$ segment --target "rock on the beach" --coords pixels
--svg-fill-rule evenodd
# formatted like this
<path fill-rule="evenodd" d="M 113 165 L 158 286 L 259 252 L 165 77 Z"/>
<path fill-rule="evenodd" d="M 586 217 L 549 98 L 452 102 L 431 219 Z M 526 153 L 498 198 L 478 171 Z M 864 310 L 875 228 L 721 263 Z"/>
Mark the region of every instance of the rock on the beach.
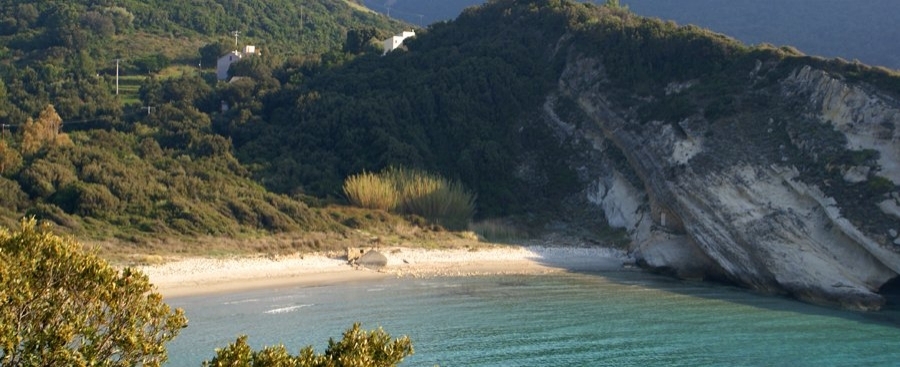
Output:
<path fill-rule="evenodd" d="M 386 256 L 374 250 L 370 250 L 363 255 L 355 261 L 358 265 L 370 268 L 381 268 L 386 266 L 388 261 Z"/>

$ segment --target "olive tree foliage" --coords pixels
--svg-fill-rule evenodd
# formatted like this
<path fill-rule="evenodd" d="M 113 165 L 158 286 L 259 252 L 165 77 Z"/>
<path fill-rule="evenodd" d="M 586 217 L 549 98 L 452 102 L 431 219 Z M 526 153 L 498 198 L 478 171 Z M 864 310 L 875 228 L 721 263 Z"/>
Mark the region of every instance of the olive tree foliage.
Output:
<path fill-rule="evenodd" d="M 367 27 L 363 28 L 356 28 L 348 30 L 345 42 L 343 48 L 344 52 L 355 54 L 359 54 L 367 51 L 376 53 L 381 51 L 380 44 L 377 39 L 378 35 L 378 31 L 373 27 Z"/>
<path fill-rule="evenodd" d="M 16 149 L 8 144 L 1 136 L 0 139 L 0 176 L 14 171 L 22 164 L 22 157 Z"/>
<path fill-rule="evenodd" d="M 219 40 L 221 41 L 206 44 L 198 49 L 201 59 L 201 64 L 206 66 L 208 68 L 215 67 L 218 59 L 233 49 L 232 45 L 226 42 Z"/>
<path fill-rule="evenodd" d="M 161 366 L 167 359 L 165 343 L 174 338 L 188 322 L 181 309 L 172 310 L 153 289 L 146 275 L 131 269 L 117 270 L 95 254 L 83 252 L 80 245 L 73 240 L 53 235 L 48 225 L 37 225 L 36 219 L 24 219 L 16 232 L 0 227 L 0 366 Z"/>
<path fill-rule="evenodd" d="M 56 111 L 53 105 L 48 105 L 40 113 L 36 120 L 28 119 L 22 128 L 22 139 L 21 148 L 24 153 L 31 154 L 36 152 L 45 146 L 60 146 L 73 144 L 68 135 L 68 134 L 61 132 L 63 121 Z"/>
<path fill-rule="evenodd" d="M 605 4 L 604 5 L 611 8 L 622 8 L 622 7 L 619 0 L 606 0 Z"/>
<path fill-rule="evenodd" d="M 216 349 L 216 356 L 210 361 L 204 361 L 204 367 L 231 367 L 235 366 L 248 367 L 395 367 L 406 357 L 414 353 L 410 339 L 405 336 L 392 340 L 390 335 L 380 328 L 369 332 L 362 330 L 359 323 L 355 323 L 351 328 L 344 332 L 343 337 L 340 341 L 330 339 L 324 354 L 316 354 L 311 346 L 304 347 L 296 357 L 290 354 L 283 345 L 264 348 L 256 352 L 248 345 L 246 336 L 241 336 L 233 343 L 224 348 Z"/>

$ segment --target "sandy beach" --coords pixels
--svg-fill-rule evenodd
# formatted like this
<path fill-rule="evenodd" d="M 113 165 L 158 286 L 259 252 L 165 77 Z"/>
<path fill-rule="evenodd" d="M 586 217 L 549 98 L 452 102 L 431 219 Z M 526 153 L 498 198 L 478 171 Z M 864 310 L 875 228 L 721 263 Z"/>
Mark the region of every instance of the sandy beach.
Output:
<path fill-rule="evenodd" d="M 613 249 L 592 247 L 491 246 L 474 249 L 454 249 L 436 250 L 396 247 L 376 249 L 388 258 L 387 266 L 377 269 L 373 269 L 349 264 L 345 256 L 334 254 L 309 254 L 272 257 L 262 255 L 251 257 L 219 258 L 187 258 L 156 265 L 136 267 L 149 276 L 150 280 L 165 297 L 175 297 L 293 285 L 323 285 L 362 280 L 395 277 L 467 276 L 511 274 L 544 274 L 569 271 L 604 271 L 620 269 L 631 260 L 623 251 Z"/>

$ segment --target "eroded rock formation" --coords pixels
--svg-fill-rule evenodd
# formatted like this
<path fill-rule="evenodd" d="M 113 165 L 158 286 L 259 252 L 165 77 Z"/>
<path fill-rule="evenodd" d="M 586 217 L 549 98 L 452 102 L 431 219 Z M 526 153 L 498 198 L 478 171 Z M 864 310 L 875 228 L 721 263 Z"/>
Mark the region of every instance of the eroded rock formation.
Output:
<path fill-rule="evenodd" d="M 686 278 L 723 278 L 762 292 L 790 295 L 809 302 L 862 310 L 879 309 L 884 303 L 878 289 L 900 273 L 900 195 L 895 192 L 878 193 L 876 198 L 860 199 L 872 186 L 893 189 L 900 181 L 900 130 L 900 103 L 871 85 L 850 82 L 810 66 L 799 66 L 773 82 L 764 74 L 776 71 L 777 63 L 758 61 L 753 69 L 746 70 L 748 90 L 766 107 L 716 120 L 705 116 L 702 109 L 679 121 L 648 120 L 612 101 L 602 60 L 572 51 L 555 93 L 547 99 L 542 120 L 567 141 L 593 151 L 591 160 L 610 160 L 613 149 L 625 157 L 619 165 L 570 160 L 577 170 L 594 176 L 585 184 L 583 204 L 601 208 L 609 225 L 627 230 L 633 242 L 632 249 L 641 264 Z M 574 101 L 582 117 L 576 121 L 563 119 L 555 101 L 565 98 Z M 698 81 L 685 81 L 668 85 L 664 94 L 690 93 Z"/>

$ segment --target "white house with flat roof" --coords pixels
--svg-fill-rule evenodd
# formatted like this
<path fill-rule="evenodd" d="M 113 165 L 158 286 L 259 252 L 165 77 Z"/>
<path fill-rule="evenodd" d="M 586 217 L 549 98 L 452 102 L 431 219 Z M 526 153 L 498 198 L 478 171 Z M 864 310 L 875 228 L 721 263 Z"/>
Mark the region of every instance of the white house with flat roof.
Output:
<path fill-rule="evenodd" d="M 216 75 L 218 80 L 226 80 L 228 77 L 228 71 L 231 64 L 240 60 L 244 57 L 252 55 L 259 55 L 254 46 L 250 45 L 244 46 L 243 52 L 235 50 L 228 53 L 219 58 L 217 61 Z"/>
<path fill-rule="evenodd" d="M 385 54 L 398 48 L 403 44 L 404 40 L 410 37 L 415 37 L 415 31 L 404 31 L 397 35 L 391 37 L 384 41 L 384 54 Z"/>

